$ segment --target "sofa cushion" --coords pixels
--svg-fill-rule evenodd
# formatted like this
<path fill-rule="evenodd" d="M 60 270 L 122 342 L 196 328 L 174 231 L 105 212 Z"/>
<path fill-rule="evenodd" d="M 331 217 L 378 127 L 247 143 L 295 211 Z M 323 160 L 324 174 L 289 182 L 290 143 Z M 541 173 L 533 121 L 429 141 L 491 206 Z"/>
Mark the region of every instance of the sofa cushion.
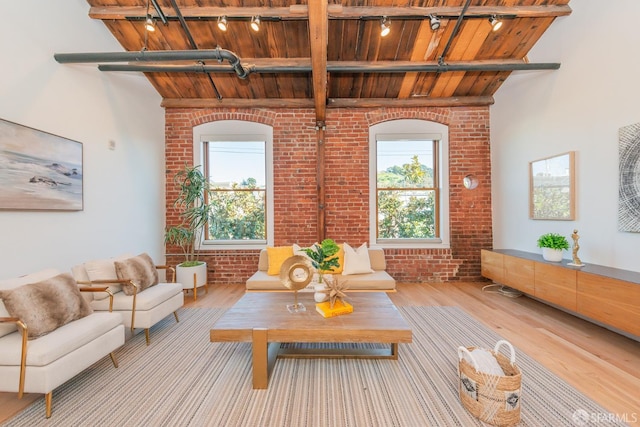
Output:
<path fill-rule="evenodd" d="M 365 242 L 355 250 L 348 244 L 344 242 L 344 266 L 342 274 L 347 275 L 373 273 L 370 261 L 368 248 Z"/>
<path fill-rule="evenodd" d="M 136 311 L 142 311 L 150 310 L 168 300 L 173 296 L 182 292 L 182 285 L 179 283 L 159 283 L 152 287 L 145 289 L 144 292 L 139 292 L 136 297 Z M 133 296 L 126 295 L 123 291 L 114 295 L 113 306 L 113 311 L 132 311 L 132 306 Z M 104 311 L 109 309 L 109 300 L 94 300 L 91 304 L 92 308 L 97 311 Z"/>
<path fill-rule="evenodd" d="M 56 276 L 34 283 L 24 285 L 13 289 L 0 291 L 0 296 L 3 300 L 7 310 L 12 317 L 20 318 L 28 327 L 28 338 L 33 339 L 44 335 L 74 320 L 82 318 L 93 312 L 87 301 L 83 298 L 73 277 L 68 273 L 63 273 Z"/>
<path fill-rule="evenodd" d="M 268 275 L 280 275 L 280 269 L 285 260 L 293 256 L 293 250 L 292 246 L 280 246 L 278 247 L 267 247 L 268 261 L 269 264 L 267 272 Z"/>
<path fill-rule="evenodd" d="M 347 288 L 346 287 L 347 292 L 350 290 L 375 290 L 373 291 L 394 290 L 396 287 L 396 281 L 385 271 L 374 271 L 374 273 L 353 275 L 335 275 L 336 280 L 340 283 L 346 282 Z"/>
<path fill-rule="evenodd" d="M 131 255 L 127 254 L 114 258 L 93 260 L 85 262 L 84 265 L 87 275 L 91 281 L 102 280 L 118 280 L 114 262 L 117 260 L 123 260 L 131 257 Z M 117 283 L 106 285 L 110 290 L 114 294 L 122 290 L 122 285 Z M 99 292 L 94 294 L 93 298 L 97 300 L 105 299 L 110 296 L 106 293 Z M 97 286 L 106 286 L 103 284 L 98 284 Z M 76 275 L 76 280 L 81 280 L 77 277 Z"/>
<path fill-rule="evenodd" d="M 0 282 L 0 290 L 12 289 L 23 285 L 40 281 L 58 275 L 59 271 L 55 269 L 47 269 L 33 273 L 20 277 L 2 280 Z M 11 333 L 17 330 L 17 326 L 11 322 L 6 324 L 0 324 L 0 337 Z M 0 317 L 10 317 L 9 313 L 6 308 L 1 298 L 0 299 Z"/>
<path fill-rule="evenodd" d="M 369 251 L 369 255 L 371 267 L 374 271 L 382 271 L 386 270 L 386 262 L 384 250 L 380 248 L 369 248 L 368 253 Z"/>
<path fill-rule="evenodd" d="M 87 344 L 121 324 L 123 319 L 118 313 L 100 312 L 95 313 L 62 326 L 48 334 L 29 341 L 27 356 L 27 366 L 45 366 L 73 351 Z M 10 365 L 19 366 L 21 354 L 21 334 L 16 333 L 0 338 L 0 365 Z M 27 368 L 27 376 L 30 373 Z"/>
<path fill-rule="evenodd" d="M 138 291 L 141 291 L 157 284 L 158 284 L 158 273 L 150 256 L 145 253 L 137 255 L 137 256 L 114 262 L 115 270 L 118 278 L 122 280 L 130 280 L 139 286 Z M 135 287 L 131 284 L 122 284 L 122 291 L 127 295 L 133 295 L 135 292 Z"/>

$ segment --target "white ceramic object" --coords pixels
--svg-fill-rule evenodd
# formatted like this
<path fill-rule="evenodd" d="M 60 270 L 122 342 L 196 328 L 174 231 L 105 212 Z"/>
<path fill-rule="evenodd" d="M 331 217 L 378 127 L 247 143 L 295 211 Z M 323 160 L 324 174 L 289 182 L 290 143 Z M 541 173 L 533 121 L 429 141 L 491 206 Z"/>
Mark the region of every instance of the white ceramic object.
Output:
<path fill-rule="evenodd" d="M 562 261 L 563 251 L 560 249 L 542 248 L 542 255 L 544 260 L 554 262 L 558 262 Z"/>
<path fill-rule="evenodd" d="M 207 265 L 204 261 L 202 264 L 196 266 L 190 267 L 184 267 L 179 264 L 176 268 L 176 282 L 181 283 L 184 289 L 194 289 L 194 279 L 195 281 L 195 287 L 199 287 L 204 286 L 207 282 Z"/>

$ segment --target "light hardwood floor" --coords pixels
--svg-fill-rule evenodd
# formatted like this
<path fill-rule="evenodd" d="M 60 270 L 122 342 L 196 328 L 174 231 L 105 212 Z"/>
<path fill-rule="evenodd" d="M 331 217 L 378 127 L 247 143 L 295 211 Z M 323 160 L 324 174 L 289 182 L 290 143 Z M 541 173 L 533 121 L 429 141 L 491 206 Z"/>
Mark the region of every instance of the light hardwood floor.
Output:
<path fill-rule="evenodd" d="M 399 284 L 397 292 L 388 294 L 397 306 L 426 305 L 458 306 L 496 332 L 570 384 L 631 425 L 640 425 L 640 343 L 526 297 L 511 298 L 481 290 L 487 283 L 444 283 L 440 284 Z M 244 285 L 211 285 L 208 294 L 199 293 L 198 300 L 194 302 L 191 293 L 185 297 L 185 307 L 230 307 L 244 292 Z M 21 400 L 17 399 L 15 393 L 0 393 L 0 422 L 10 417 L 42 395 L 27 395 Z M 53 417 L 55 417 L 55 394 L 54 390 L 53 407 Z"/>

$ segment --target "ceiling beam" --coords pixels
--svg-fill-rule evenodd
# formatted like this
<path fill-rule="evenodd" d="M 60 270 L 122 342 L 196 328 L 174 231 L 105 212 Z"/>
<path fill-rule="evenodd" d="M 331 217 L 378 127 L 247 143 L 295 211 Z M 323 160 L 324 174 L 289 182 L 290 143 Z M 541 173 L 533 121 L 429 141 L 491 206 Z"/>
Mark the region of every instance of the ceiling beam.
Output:
<path fill-rule="evenodd" d="M 327 62 L 328 40 L 327 0 L 309 0 L 309 35 L 311 56 L 312 80 L 316 117 L 316 121 L 320 126 L 324 125 L 326 113 L 327 93 Z"/>
<path fill-rule="evenodd" d="M 328 108 L 373 108 L 396 107 L 444 107 L 467 106 L 485 106 L 494 104 L 493 96 L 471 96 L 469 97 L 459 97 L 437 98 L 420 97 L 405 99 L 360 99 L 328 98 Z M 213 98 L 165 98 L 160 105 L 165 108 L 267 108 L 271 109 L 288 108 L 304 108 L 309 109 L 314 108 L 315 102 L 311 99 L 249 99 L 227 98 L 220 100 Z"/>
<path fill-rule="evenodd" d="M 181 7 L 182 16 L 186 19 L 215 19 L 219 16 L 225 15 L 229 18 L 249 18 L 256 15 L 269 19 L 295 20 L 308 19 L 311 6 L 301 5 L 293 5 L 289 7 L 209 7 L 187 6 Z M 374 7 L 362 6 L 344 7 L 336 4 L 326 6 L 328 19 L 359 19 L 385 16 L 397 18 L 425 18 L 432 14 L 444 18 L 457 18 L 462 11 L 462 7 Z M 494 15 L 523 18 L 550 17 L 566 16 L 571 14 L 571 8 L 567 5 L 558 5 L 546 6 L 470 6 L 465 13 L 465 17 L 483 17 Z M 115 6 L 90 7 L 89 16 L 94 19 L 109 20 L 124 20 L 132 18 L 146 18 L 146 6 L 133 7 Z M 167 19 L 178 20 L 177 14 L 169 12 L 165 14 Z"/>

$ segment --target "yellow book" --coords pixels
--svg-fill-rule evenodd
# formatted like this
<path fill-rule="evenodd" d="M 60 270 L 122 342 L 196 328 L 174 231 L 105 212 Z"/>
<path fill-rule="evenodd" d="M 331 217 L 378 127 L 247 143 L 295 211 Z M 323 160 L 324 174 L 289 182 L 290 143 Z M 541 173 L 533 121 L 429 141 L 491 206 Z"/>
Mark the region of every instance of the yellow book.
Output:
<path fill-rule="evenodd" d="M 345 314 L 352 313 L 353 311 L 353 306 L 346 302 L 337 299 L 332 309 L 331 307 L 331 303 L 328 301 L 316 304 L 316 311 L 326 318 L 332 317 Z"/>

